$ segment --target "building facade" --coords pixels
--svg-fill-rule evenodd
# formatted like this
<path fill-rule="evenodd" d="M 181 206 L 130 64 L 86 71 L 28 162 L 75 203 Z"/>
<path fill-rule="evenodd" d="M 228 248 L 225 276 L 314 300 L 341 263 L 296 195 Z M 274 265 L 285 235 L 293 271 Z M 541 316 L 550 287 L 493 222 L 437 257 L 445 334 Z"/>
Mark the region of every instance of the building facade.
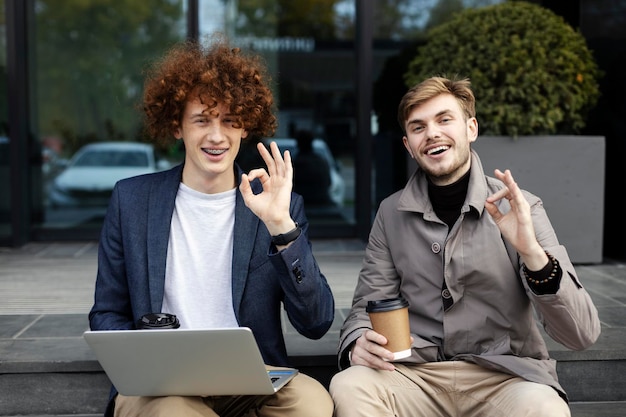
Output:
<path fill-rule="evenodd" d="M 95 1 L 0 0 L 0 130 L 0 246 L 18 246 L 31 241 L 97 239 L 111 185 L 125 172 L 122 167 L 77 160 L 84 146 L 93 142 L 145 142 L 139 109 L 144 66 L 173 43 L 188 38 L 204 40 L 217 31 L 226 34 L 235 45 L 261 53 L 269 66 L 278 106 L 279 127 L 275 136 L 285 148 L 297 146 L 296 136 L 303 131 L 317 138 L 318 153 L 326 159 L 331 180 L 327 201 L 307 204 L 313 238 L 366 238 L 379 200 L 403 186 L 407 176 L 406 157 L 394 116 L 398 101 L 406 88 L 401 79 L 407 59 L 423 39 L 427 30 L 463 7 L 484 7 L 504 0 L 310 0 L 306 1 L 212 0 Z M 626 2 L 613 0 L 535 1 L 559 14 L 584 34 L 605 75 L 602 82 L 603 96 L 584 133 L 607 137 L 607 187 L 605 244 L 607 256 L 619 257 L 626 249 L 619 238 L 626 228 L 612 191 L 621 185 L 621 175 L 616 174 L 624 148 L 625 85 L 620 69 L 624 69 Z M 174 142 L 168 147 L 155 147 L 144 169 L 162 169 L 182 161 L 183 151 Z M 239 161 L 244 169 L 255 161 L 245 145 Z"/>

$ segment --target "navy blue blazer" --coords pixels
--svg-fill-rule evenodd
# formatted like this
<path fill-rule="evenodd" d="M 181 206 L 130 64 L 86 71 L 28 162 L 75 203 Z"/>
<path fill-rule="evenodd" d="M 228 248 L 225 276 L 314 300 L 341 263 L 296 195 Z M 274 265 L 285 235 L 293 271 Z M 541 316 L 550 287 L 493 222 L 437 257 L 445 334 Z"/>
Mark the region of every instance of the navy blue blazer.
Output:
<path fill-rule="evenodd" d="M 272 244 L 269 233 L 262 221 L 245 206 L 241 193 L 237 188 L 236 197 L 232 275 L 233 308 L 239 325 L 252 328 L 266 365 L 289 366 L 281 325 L 281 303 L 293 327 L 306 338 L 317 339 L 323 336 L 332 324 L 334 316 L 334 299 L 330 288 L 313 255 L 307 232 L 308 225 L 301 196 L 292 193 L 290 216 L 302 227 L 303 233 L 290 247 L 278 253 Z M 101 233 L 94 304 L 89 314 L 90 328 L 94 330 L 133 329 L 143 314 L 161 311 L 164 289 L 167 249 L 176 195 L 182 178 L 182 164 L 167 171 L 120 180 L 114 188 Z M 252 188 L 257 193 L 261 191 L 260 183 L 255 181 Z M 241 171 L 236 167 L 237 178 L 241 179 Z"/>

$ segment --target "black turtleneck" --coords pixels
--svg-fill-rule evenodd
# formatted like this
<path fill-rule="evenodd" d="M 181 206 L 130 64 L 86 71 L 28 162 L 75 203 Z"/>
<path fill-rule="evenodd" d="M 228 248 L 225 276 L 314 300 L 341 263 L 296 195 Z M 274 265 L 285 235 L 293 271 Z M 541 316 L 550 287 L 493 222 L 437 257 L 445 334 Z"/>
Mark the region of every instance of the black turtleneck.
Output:
<path fill-rule="evenodd" d="M 461 212 L 461 208 L 465 200 L 467 193 L 470 175 L 470 169 L 464 176 L 457 181 L 451 184 L 443 186 L 437 186 L 428 179 L 428 193 L 434 210 L 437 216 L 451 228 L 455 223 Z"/>

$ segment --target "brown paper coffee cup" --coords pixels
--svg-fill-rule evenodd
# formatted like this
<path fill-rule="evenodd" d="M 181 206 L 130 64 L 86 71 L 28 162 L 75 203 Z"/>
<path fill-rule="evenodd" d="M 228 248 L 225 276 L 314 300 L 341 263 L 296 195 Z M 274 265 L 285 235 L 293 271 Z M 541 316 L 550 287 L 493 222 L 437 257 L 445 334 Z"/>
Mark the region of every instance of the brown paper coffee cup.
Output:
<path fill-rule="evenodd" d="M 384 347 L 394 353 L 394 361 L 411 356 L 410 328 L 409 323 L 408 308 L 409 304 L 403 297 L 399 298 L 372 301 L 368 301 L 366 310 L 369 315 L 373 330 L 381 334 L 387 338 L 389 343 Z"/>

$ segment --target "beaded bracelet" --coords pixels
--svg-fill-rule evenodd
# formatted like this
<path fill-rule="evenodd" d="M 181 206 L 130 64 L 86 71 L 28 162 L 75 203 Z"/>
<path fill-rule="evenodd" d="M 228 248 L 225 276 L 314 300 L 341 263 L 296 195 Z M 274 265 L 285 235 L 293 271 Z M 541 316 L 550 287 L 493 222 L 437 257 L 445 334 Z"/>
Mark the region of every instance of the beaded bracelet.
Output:
<path fill-rule="evenodd" d="M 527 266 L 523 265 L 522 269 L 525 279 L 529 282 L 536 285 L 548 283 L 550 281 L 556 276 L 559 269 L 559 264 L 556 258 L 552 255 L 546 251 L 545 252 L 549 259 L 552 264 L 552 269 L 549 275 L 546 279 L 541 280 L 537 280 L 529 276 Z"/>

